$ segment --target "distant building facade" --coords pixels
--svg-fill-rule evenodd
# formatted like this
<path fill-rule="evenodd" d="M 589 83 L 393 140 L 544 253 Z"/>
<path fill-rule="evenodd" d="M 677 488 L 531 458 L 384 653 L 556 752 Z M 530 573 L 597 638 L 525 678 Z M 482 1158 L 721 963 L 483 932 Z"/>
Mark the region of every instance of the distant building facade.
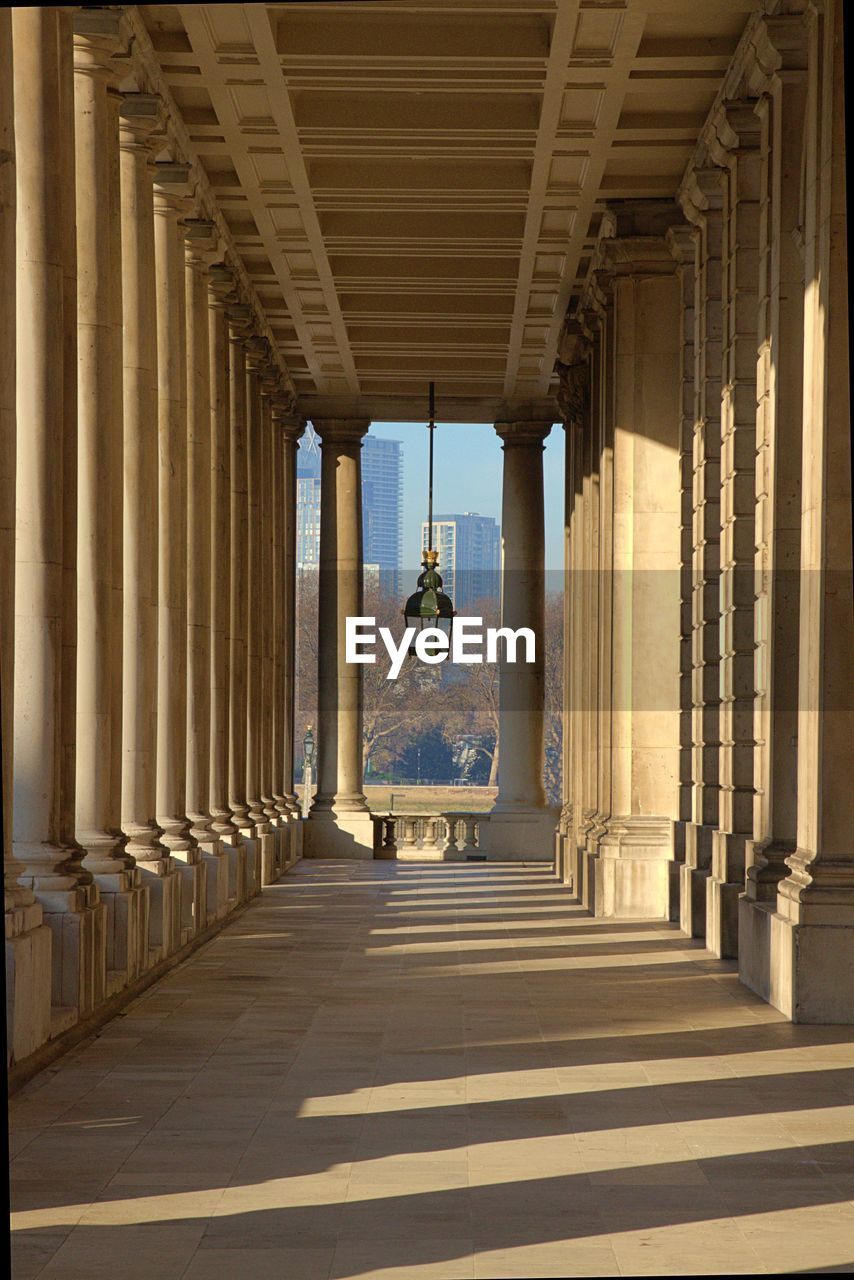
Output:
<path fill-rule="evenodd" d="M 396 591 L 402 555 L 402 513 L 403 463 L 401 442 L 368 436 L 364 438 L 361 458 L 362 476 L 363 562 L 389 591 Z M 321 489 L 321 448 L 319 440 L 310 425 L 301 441 L 297 457 L 297 564 L 302 569 L 317 565 L 319 557 Z"/>
<path fill-rule="evenodd" d="M 319 559 L 320 525 L 321 469 L 320 442 L 310 425 L 301 440 L 297 455 L 297 522 L 296 551 L 297 565 L 300 570 L 317 566 Z"/>
<path fill-rule="evenodd" d="M 436 515 L 433 520 L 434 542 L 439 553 L 439 570 L 444 582 L 444 588 L 451 597 L 457 612 L 464 612 L 472 605 L 487 598 L 497 599 L 499 591 L 500 547 L 500 529 L 494 518 L 472 513 Z M 422 548 L 427 548 L 429 537 L 427 521 L 422 523 Z"/>

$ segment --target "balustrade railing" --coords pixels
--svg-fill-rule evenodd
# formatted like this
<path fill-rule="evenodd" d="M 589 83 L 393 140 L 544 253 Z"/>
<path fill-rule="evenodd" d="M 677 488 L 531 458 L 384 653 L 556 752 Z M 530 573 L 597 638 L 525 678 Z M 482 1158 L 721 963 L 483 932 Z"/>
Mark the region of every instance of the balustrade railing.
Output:
<path fill-rule="evenodd" d="M 383 827 L 382 856 L 391 859 L 426 859 L 448 861 L 460 861 L 479 858 L 480 830 L 488 820 L 488 814 L 453 812 L 444 812 L 437 814 L 422 814 L 390 813 L 380 817 Z"/>

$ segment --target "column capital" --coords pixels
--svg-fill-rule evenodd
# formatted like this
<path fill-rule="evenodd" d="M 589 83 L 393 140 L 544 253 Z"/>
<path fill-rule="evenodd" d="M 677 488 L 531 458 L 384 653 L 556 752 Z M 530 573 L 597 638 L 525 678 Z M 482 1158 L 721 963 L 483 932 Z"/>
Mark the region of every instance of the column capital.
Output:
<path fill-rule="evenodd" d="M 285 440 L 295 443 L 302 437 L 306 426 L 306 419 L 296 410 L 296 397 L 292 394 L 282 394 L 273 399 L 271 408 L 274 426 L 278 428 Z"/>
<path fill-rule="evenodd" d="M 594 332 L 602 326 L 605 314 L 613 302 L 613 272 L 609 267 L 597 266 L 589 272 L 578 306 L 576 315 L 580 326 L 587 332 Z"/>
<path fill-rule="evenodd" d="M 251 333 L 244 340 L 246 356 L 247 371 L 261 376 L 268 361 L 269 351 L 269 345 L 265 337 Z"/>
<path fill-rule="evenodd" d="M 590 367 L 587 357 L 587 342 L 580 343 L 576 351 L 576 358 L 570 365 L 557 360 L 555 367 L 559 380 L 557 396 L 558 404 L 565 426 L 583 426 L 587 419 L 590 394 Z"/>
<path fill-rule="evenodd" d="M 675 263 L 666 238 L 663 234 L 659 237 L 633 236 L 605 240 L 602 246 L 602 265 L 616 276 L 657 276 L 673 274 Z"/>
<path fill-rule="evenodd" d="M 230 304 L 236 297 L 236 284 L 234 272 L 223 262 L 216 262 L 211 265 L 208 275 L 208 304 L 211 309 L 222 310 L 229 308 L 229 320 L 230 318 Z"/>
<path fill-rule="evenodd" d="M 621 276 L 670 274 L 675 268 L 666 236 L 676 227 L 684 225 L 684 215 L 676 201 L 637 202 L 631 201 L 620 205 L 608 207 L 603 214 L 593 264 L 594 269 Z"/>
<path fill-rule="evenodd" d="M 802 79 L 806 74 L 808 63 L 808 5 L 801 12 L 784 14 L 764 15 L 756 25 L 751 38 L 753 65 L 747 73 L 747 84 L 751 93 L 760 94 L 768 91 L 776 80 Z"/>
<path fill-rule="evenodd" d="M 756 110 L 757 98 L 730 101 L 723 103 L 715 117 L 708 141 L 709 155 L 713 163 L 721 167 L 729 167 L 737 153 L 758 150 L 760 143 L 761 125 Z"/>
<path fill-rule="evenodd" d="M 552 427 L 553 421 L 522 419 L 524 420 L 508 421 L 500 420 L 495 422 L 494 429 L 503 442 L 503 447 L 528 446 L 539 446 L 542 450 L 544 442 Z"/>
<path fill-rule="evenodd" d="M 679 202 L 688 221 L 698 226 L 711 214 L 722 214 L 723 194 L 720 168 L 705 167 L 692 169 L 685 178 L 679 193 Z"/>
<path fill-rule="evenodd" d="M 589 353 L 591 343 L 587 326 L 582 316 L 577 313 L 571 317 L 566 316 L 558 345 L 555 372 L 560 375 L 562 367 L 573 365 L 585 359 Z"/>
<path fill-rule="evenodd" d="M 135 92 L 122 93 L 119 109 L 120 143 L 122 150 L 134 150 L 139 149 L 147 153 L 153 150 L 160 140 L 164 116 L 162 100 L 158 95 Z"/>
<path fill-rule="evenodd" d="M 118 81 L 122 72 L 112 62 L 116 57 L 126 53 L 129 45 L 129 30 L 123 10 L 102 8 L 82 8 L 75 11 L 72 18 L 73 46 L 73 65 L 76 74 L 100 77 L 108 81 Z"/>
<path fill-rule="evenodd" d="M 247 303 L 236 302 L 228 306 L 227 315 L 229 327 L 229 338 L 230 342 L 244 346 L 254 322 L 254 314 L 251 307 Z"/>
<path fill-rule="evenodd" d="M 281 392 L 281 370 L 269 357 L 260 370 L 260 385 L 262 394 L 269 400 Z M 271 355 L 268 344 L 268 357 Z"/>
<path fill-rule="evenodd" d="M 182 163 L 170 161 L 161 161 L 154 164 L 154 177 L 155 213 L 169 213 L 179 216 L 188 212 L 188 202 L 192 193 L 190 181 L 190 167 Z"/>
<path fill-rule="evenodd" d="M 199 271 L 205 271 L 219 254 L 219 239 L 216 224 L 211 220 L 199 218 L 188 218 L 184 220 L 185 252 L 185 261 L 188 266 Z"/>
<path fill-rule="evenodd" d="M 669 229 L 665 238 L 670 252 L 678 265 L 693 265 L 696 259 L 697 231 L 696 226 L 683 224 Z"/>
<path fill-rule="evenodd" d="M 371 418 L 346 418 L 312 419 L 315 430 L 323 443 L 359 444 L 370 429 Z"/>

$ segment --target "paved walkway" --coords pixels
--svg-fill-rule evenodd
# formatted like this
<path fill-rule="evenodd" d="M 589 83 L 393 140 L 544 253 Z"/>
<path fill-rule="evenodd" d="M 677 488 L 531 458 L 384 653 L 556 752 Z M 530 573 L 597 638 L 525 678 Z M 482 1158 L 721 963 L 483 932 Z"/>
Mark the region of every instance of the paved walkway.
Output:
<path fill-rule="evenodd" d="M 302 863 L 205 948 L 128 1008 L 97 1037 L 31 1082 L 13 1101 L 15 1280 L 38 1275 L 66 1280 L 292 1280 L 571 1276 L 848 1270 L 854 1263 L 854 1029 L 793 1027 L 740 986 L 731 965 L 714 961 L 667 925 L 593 921 L 545 871 L 517 866 Z"/>

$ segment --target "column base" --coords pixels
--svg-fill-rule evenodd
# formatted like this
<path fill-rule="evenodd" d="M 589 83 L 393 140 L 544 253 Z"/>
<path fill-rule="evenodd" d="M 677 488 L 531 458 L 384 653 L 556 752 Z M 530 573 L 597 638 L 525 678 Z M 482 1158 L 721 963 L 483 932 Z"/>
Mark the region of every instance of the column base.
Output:
<path fill-rule="evenodd" d="M 137 978 L 148 966 L 150 897 L 148 887 L 143 883 L 140 871 L 136 867 L 113 874 L 95 874 L 93 878 L 98 887 L 100 899 L 105 906 L 107 997 Z"/>
<path fill-rule="evenodd" d="M 303 857 L 311 858 L 368 860 L 375 858 L 380 846 L 380 830 L 372 815 L 367 811 L 312 810 L 303 830 Z"/>
<path fill-rule="evenodd" d="M 554 857 L 556 819 L 553 813 L 544 809 L 494 810 L 490 813 L 488 822 L 481 824 L 479 849 L 488 861 L 539 861 L 552 864 Z"/>
<path fill-rule="evenodd" d="M 240 844 L 230 843 L 225 845 L 228 862 L 228 870 L 229 882 L 228 887 L 229 899 L 235 906 L 248 901 L 248 881 L 251 867 L 254 867 L 256 852 L 255 842 L 248 829 L 240 829 Z"/>
<path fill-rule="evenodd" d="M 557 878 L 560 882 L 565 884 L 569 883 L 568 850 L 566 833 L 557 830 L 554 835 L 554 852 L 553 852 L 555 872 Z"/>
<path fill-rule="evenodd" d="M 31 1054 L 49 1039 L 51 1032 L 51 959 L 52 937 L 50 928 L 42 922 L 42 909 L 36 902 L 25 905 L 16 906 L 5 912 L 5 928 L 7 1051 L 7 1065 L 11 1066 Z"/>
<path fill-rule="evenodd" d="M 691 938 L 703 940 L 706 936 L 707 892 L 710 870 L 682 864 L 679 867 L 679 911 L 678 915 L 680 930 Z"/>
<path fill-rule="evenodd" d="M 577 844 L 575 836 L 568 836 L 568 858 L 570 858 L 570 877 L 572 884 L 572 892 L 585 910 L 592 911 L 593 907 L 589 900 L 590 894 L 590 862 L 592 858 L 583 846 Z"/>
<path fill-rule="evenodd" d="M 77 1018 L 85 1018 L 106 997 L 106 910 L 99 898 L 97 886 L 91 883 L 68 891 L 51 891 L 43 900 L 36 889 L 36 896 L 42 901 L 44 922 L 52 932 L 51 962 L 51 1005 L 75 1009 Z"/>
<path fill-rule="evenodd" d="M 745 852 L 746 836 L 716 830 L 713 835 L 711 874 L 707 882 L 706 911 L 706 946 L 716 957 L 734 959 L 738 958 L 738 902 L 745 889 Z"/>
<path fill-rule="evenodd" d="M 290 822 L 288 816 L 283 813 L 279 817 L 275 825 L 276 843 L 275 878 L 278 879 L 285 871 L 289 863 L 290 837 Z"/>
<path fill-rule="evenodd" d="M 183 946 L 199 933 L 203 932 L 207 925 L 206 890 L 207 870 L 198 847 L 183 851 L 176 851 L 172 855 L 177 867 L 180 878 L 180 895 L 181 945 Z"/>
<path fill-rule="evenodd" d="M 144 967 L 149 968 L 179 949 L 181 944 L 181 879 L 177 867 L 170 857 L 137 864 L 142 883 L 148 890 L 149 899 L 148 914 L 148 948 Z"/>
<path fill-rule="evenodd" d="M 706 825 L 699 825 L 693 822 L 680 823 L 683 829 L 684 859 L 679 868 L 679 902 L 678 917 L 680 930 L 691 938 L 702 940 L 706 938 L 706 904 L 708 880 L 711 872 L 713 840 L 716 828 Z"/>
<path fill-rule="evenodd" d="M 587 870 L 589 907 L 596 916 L 622 918 L 655 918 L 669 920 L 677 897 L 679 866 L 673 859 L 673 820 L 665 817 L 631 815 L 626 817 L 609 819 L 595 854 L 589 854 Z"/>
<path fill-rule="evenodd" d="M 757 902 L 743 895 L 739 902 L 739 977 L 743 983 L 795 1023 L 854 1025 L 854 986 L 843 978 L 854 971 L 854 926 L 798 924 L 776 913 L 773 903 Z"/>
<path fill-rule="evenodd" d="M 206 920 L 208 925 L 224 917 L 229 911 L 229 863 L 228 854 L 224 843 L 218 841 L 215 845 L 201 846 L 202 856 L 206 878 L 205 892 L 206 902 Z"/>
<path fill-rule="evenodd" d="M 262 881 L 261 877 L 262 849 L 261 837 L 253 827 L 245 838 L 247 849 L 245 868 L 244 891 L 244 901 L 248 901 L 260 892 Z"/>
<path fill-rule="evenodd" d="M 290 837 L 289 866 L 293 866 L 297 862 L 303 857 L 304 837 L 306 826 L 305 821 L 297 816 L 290 825 Z"/>
<path fill-rule="evenodd" d="M 260 888 L 271 883 L 276 879 L 275 870 L 278 840 L 277 833 L 269 822 L 257 826 L 255 831 L 260 847 L 260 873 L 256 885 L 255 893 L 260 892 Z"/>

